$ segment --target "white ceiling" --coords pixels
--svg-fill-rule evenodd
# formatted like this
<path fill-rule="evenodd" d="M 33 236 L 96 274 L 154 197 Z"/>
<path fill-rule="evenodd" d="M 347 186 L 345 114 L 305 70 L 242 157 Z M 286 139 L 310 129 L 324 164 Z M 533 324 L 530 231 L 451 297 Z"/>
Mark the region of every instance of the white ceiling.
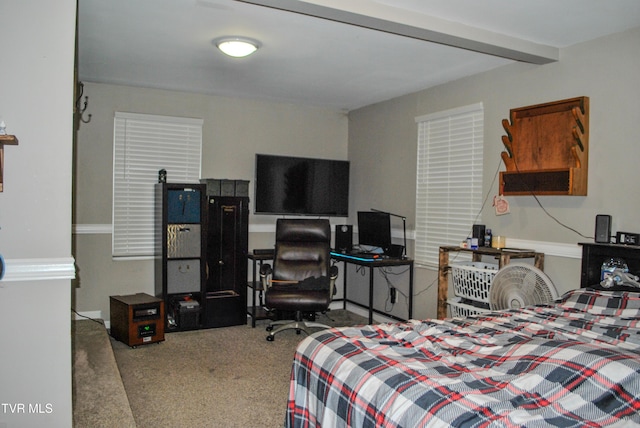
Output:
<path fill-rule="evenodd" d="M 138 86 L 228 96 L 281 101 L 350 110 L 474 74 L 519 60 L 540 64 L 558 60 L 563 47 L 640 26 L 640 1 L 634 0 L 245 0 L 79 0 L 78 74 L 81 81 Z M 213 46 L 212 40 L 222 36 L 244 36 L 259 40 L 263 46 L 254 55 L 240 60 L 227 57 Z"/>

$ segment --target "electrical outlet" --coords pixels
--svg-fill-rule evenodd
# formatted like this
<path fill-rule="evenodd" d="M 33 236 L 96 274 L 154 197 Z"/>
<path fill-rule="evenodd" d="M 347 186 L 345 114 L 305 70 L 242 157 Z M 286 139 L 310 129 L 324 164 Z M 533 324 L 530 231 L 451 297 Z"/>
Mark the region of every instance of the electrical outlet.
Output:
<path fill-rule="evenodd" d="M 395 303 L 396 301 L 396 289 L 394 287 L 390 287 L 390 301 L 391 303 Z"/>

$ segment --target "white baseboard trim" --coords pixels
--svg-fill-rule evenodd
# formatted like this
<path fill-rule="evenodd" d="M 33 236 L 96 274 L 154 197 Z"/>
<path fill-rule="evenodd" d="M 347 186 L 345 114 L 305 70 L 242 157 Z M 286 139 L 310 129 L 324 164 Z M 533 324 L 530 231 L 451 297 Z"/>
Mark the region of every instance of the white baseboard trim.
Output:
<path fill-rule="evenodd" d="M 94 320 L 98 322 L 102 322 L 107 330 L 110 328 L 110 321 L 105 321 L 102 316 L 102 311 L 98 310 L 96 311 L 89 311 L 73 313 L 73 320 L 77 321 L 78 320 Z"/>
<path fill-rule="evenodd" d="M 359 306 L 352 304 L 347 302 L 346 309 L 348 311 L 368 319 L 368 310 Z M 397 323 L 399 321 L 394 319 L 374 312 L 373 315 L 374 322 L 380 323 L 384 323 L 389 322 Z M 343 301 L 335 301 L 330 304 L 329 308 L 332 310 L 343 310 Z"/>
<path fill-rule="evenodd" d="M 66 258 L 34 259 L 5 259 L 5 272 L 2 282 L 17 281 L 53 280 L 66 279 L 71 280 L 76 278 L 75 260 L 71 257 Z"/>
<path fill-rule="evenodd" d="M 102 319 L 102 311 L 98 310 L 94 311 L 90 311 L 80 312 L 74 313 L 74 320 L 89 319 L 96 319 L 94 320 Z"/>

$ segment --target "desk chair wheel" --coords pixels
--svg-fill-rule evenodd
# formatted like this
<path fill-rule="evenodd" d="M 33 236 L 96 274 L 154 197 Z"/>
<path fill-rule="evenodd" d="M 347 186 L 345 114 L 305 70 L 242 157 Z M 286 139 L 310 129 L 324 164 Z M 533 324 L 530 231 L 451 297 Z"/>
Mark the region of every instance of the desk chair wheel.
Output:
<path fill-rule="evenodd" d="M 267 341 L 273 342 L 275 337 L 276 336 L 270 335 L 269 334 L 266 338 Z"/>
<path fill-rule="evenodd" d="M 266 331 L 270 331 L 269 332 L 273 330 L 273 327 L 274 326 L 270 325 L 266 327 Z"/>

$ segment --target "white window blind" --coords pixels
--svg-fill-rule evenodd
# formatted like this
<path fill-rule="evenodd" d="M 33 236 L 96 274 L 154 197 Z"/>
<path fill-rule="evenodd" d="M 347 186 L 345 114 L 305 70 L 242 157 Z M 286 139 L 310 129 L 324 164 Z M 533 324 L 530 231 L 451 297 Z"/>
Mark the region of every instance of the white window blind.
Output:
<path fill-rule="evenodd" d="M 158 181 L 158 171 L 164 168 L 167 172 L 167 181 L 177 183 L 197 183 L 200 177 L 202 136 L 202 119 L 185 118 L 149 115 L 116 112 L 114 122 L 113 191 L 113 215 L 112 256 L 117 257 L 146 257 L 154 255 L 155 186 Z"/>
<path fill-rule="evenodd" d="M 483 135 L 483 107 L 480 103 L 472 105 L 416 118 L 418 125 L 418 133 L 415 258 L 416 263 L 434 267 L 438 265 L 439 247 L 445 245 L 458 245 L 470 234 L 482 205 Z"/>

